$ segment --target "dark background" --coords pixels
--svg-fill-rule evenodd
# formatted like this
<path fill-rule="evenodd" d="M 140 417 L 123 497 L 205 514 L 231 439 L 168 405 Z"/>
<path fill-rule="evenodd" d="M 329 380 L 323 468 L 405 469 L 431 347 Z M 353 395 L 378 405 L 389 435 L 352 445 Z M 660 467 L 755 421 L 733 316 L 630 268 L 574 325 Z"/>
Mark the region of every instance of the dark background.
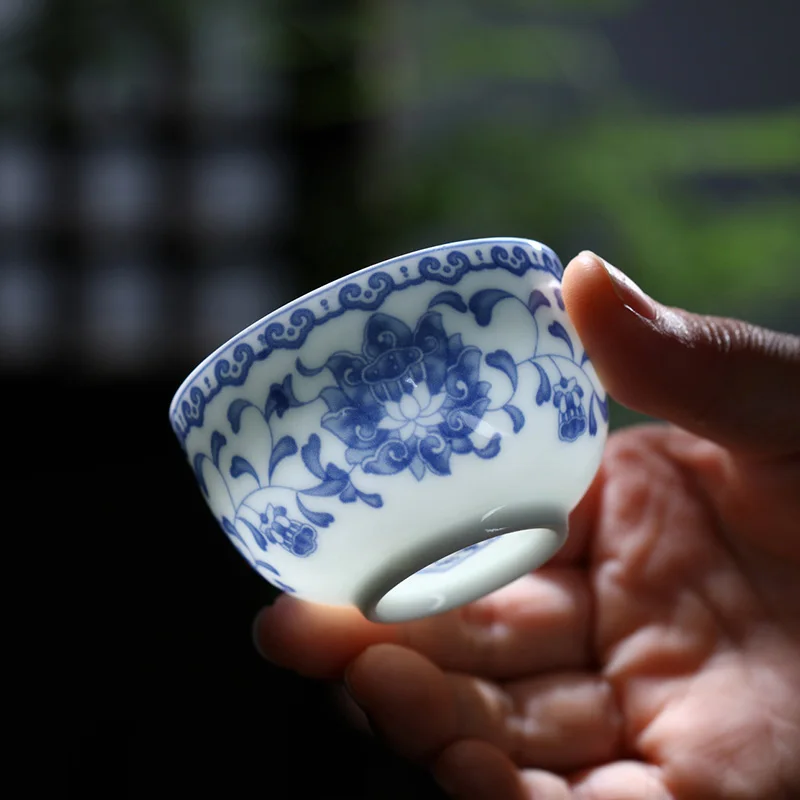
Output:
<path fill-rule="evenodd" d="M 294 296 L 369 263 L 434 243 L 489 234 L 540 238 L 567 259 L 583 247 L 598 250 L 662 301 L 800 332 L 800 69 L 796 39 L 800 8 L 793 0 L 473 0 L 469 2 L 176 0 L 0 0 L 0 356 L 6 461 L 5 506 L 50 551 L 57 578 L 37 626 L 48 625 L 46 670 L 56 676 L 58 747 L 69 754 L 68 784 L 76 797 L 185 796 L 210 788 L 225 796 L 438 797 L 426 774 L 398 761 L 343 720 L 333 687 L 292 676 L 263 663 L 251 644 L 251 619 L 275 594 L 231 548 L 206 508 L 166 420 L 170 397 L 193 366 L 226 338 Z M 616 427 L 636 419 L 614 407 Z"/>

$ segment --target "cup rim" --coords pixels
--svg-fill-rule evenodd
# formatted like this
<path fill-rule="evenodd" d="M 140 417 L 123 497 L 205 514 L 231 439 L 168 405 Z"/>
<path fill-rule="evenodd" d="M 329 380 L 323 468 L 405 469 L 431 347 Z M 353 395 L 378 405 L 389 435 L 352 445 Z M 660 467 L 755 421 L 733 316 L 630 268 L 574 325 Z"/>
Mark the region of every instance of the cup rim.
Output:
<path fill-rule="evenodd" d="M 445 250 L 450 250 L 468 246 L 473 247 L 484 243 L 494 245 L 504 243 L 514 245 L 532 245 L 548 253 L 550 257 L 560 264 L 558 257 L 551 247 L 535 239 L 516 236 L 492 236 L 458 240 L 421 248 L 377 262 L 339 277 L 289 301 L 248 325 L 222 343 L 196 365 L 183 380 L 173 395 L 169 408 L 169 419 L 172 424 L 186 395 L 200 374 L 225 353 L 256 330 L 269 323 L 271 319 L 280 317 L 288 313 L 294 308 L 302 305 L 320 294 L 327 292 L 337 286 L 398 262 L 417 258 Z"/>

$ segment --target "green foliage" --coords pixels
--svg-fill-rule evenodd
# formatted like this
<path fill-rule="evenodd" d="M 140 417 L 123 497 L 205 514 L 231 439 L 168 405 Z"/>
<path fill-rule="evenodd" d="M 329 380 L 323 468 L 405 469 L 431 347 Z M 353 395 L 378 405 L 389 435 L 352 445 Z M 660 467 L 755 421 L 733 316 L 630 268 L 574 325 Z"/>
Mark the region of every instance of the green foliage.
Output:
<path fill-rule="evenodd" d="M 245 20 L 246 35 L 235 47 L 260 74 L 314 72 L 313 81 L 305 83 L 301 109 L 295 99 L 293 125 L 323 131 L 350 122 L 364 125 L 365 157 L 351 168 L 360 171 L 348 185 L 361 186 L 367 201 L 346 206 L 365 216 L 351 222 L 361 241 L 367 235 L 376 257 L 392 254 L 400 248 L 450 239 L 493 234 L 529 235 L 549 242 L 566 258 L 583 247 L 599 250 L 661 300 L 712 312 L 746 314 L 748 309 L 800 306 L 800 199 L 780 186 L 786 175 L 800 176 L 800 107 L 734 114 L 682 114 L 658 105 L 658 98 L 640 98 L 620 77 L 616 53 L 596 19 L 630 12 L 647 0 L 411 0 L 407 3 L 349 0 L 227 0 L 78 0 L 53 3 L 33 36 L 35 69 L 0 85 L 0 98 L 13 95 L 23 104 L 35 93 L 13 90 L 35 75 L 47 76 L 47 86 L 65 86 L 87 64 L 109 76 L 143 73 L 153 54 L 187 69 L 193 31 L 201 15 L 235 13 Z M 299 210 L 302 226 L 331 230 L 307 216 L 323 212 L 308 197 L 309 207 Z M 734 195 L 723 188 L 707 189 L 722 180 L 743 182 L 747 190 Z M 326 175 L 319 174 L 320 199 L 326 197 Z M 343 236 L 332 248 L 341 252 L 348 244 Z"/>
<path fill-rule="evenodd" d="M 618 263 L 661 300 L 715 313 L 740 313 L 778 296 L 783 304 L 800 302 L 800 197 L 780 188 L 785 175 L 800 176 L 800 107 L 747 114 L 678 114 L 641 101 L 619 80 L 614 51 L 600 32 L 580 22 L 553 22 L 536 12 L 546 4 L 533 4 L 513 25 L 482 14 L 488 5 L 475 3 L 448 17 L 438 6 L 400 21 L 401 54 L 366 75 L 366 108 L 403 131 L 396 139 L 377 143 L 373 174 L 378 240 L 407 244 L 496 233 L 514 233 L 544 239 L 567 257 L 583 247 L 596 249 Z M 723 182 L 733 180 L 750 186 L 741 198 L 727 195 Z M 698 187 L 722 182 L 723 187 L 711 193 Z M 521 4 L 501 3 L 497 9 Z"/>

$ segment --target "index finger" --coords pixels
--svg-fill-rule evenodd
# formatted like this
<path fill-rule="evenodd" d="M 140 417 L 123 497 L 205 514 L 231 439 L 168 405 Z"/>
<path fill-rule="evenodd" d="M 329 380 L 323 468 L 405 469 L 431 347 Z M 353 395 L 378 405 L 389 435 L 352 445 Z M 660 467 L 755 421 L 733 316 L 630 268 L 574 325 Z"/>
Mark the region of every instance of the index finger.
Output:
<path fill-rule="evenodd" d="M 383 643 L 399 644 L 420 652 L 443 669 L 498 679 L 509 679 L 554 669 L 585 667 L 590 661 L 591 600 L 585 570 L 571 567 L 548 566 L 528 575 L 474 603 L 434 617 L 396 625 L 384 625 L 368 621 L 355 609 L 315 605 L 284 596 L 273 605 L 262 610 L 255 622 L 254 634 L 258 650 L 270 661 L 310 677 L 339 679 L 352 660 L 371 645 Z"/>
<path fill-rule="evenodd" d="M 602 467 L 589 490 L 570 517 L 570 536 L 561 551 L 544 567 L 473 603 L 447 613 L 407 623 L 389 625 L 367 621 L 357 609 L 307 603 L 285 594 L 257 615 L 254 625 L 254 639 L 259 652 L 271 662 L 314 678 L 340 678 L 348 664 L 369 646 L 384 643 L 400 644 L 420 651 L 444 669 L 467 672 L 497 679 L 508 679 L 550 669 L 581 667 L 588 664 L 592 608 L 585 564 L 604 479 Z"/>

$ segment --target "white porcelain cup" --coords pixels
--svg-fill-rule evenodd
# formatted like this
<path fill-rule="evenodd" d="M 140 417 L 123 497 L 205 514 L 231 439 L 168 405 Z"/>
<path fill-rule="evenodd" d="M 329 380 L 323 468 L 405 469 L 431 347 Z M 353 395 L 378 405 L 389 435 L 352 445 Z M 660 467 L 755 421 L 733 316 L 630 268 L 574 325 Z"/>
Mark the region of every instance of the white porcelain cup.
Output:
<path fill-rule="evenodd" d="M 548 247 L 526 239 L 488 238 L 432 247 L 363 269 L 306 295 L 254 323 L 207 358 L 186 379 L 171 402 L 170 419 L 209 506 L 226 534 L 256 570 L 274 586 L 312 602 L 356 606 L 370 619 L 391 623 L 432 615 L 475 600 L 547 562 L 566 541 L 568 515 L 586 491 L 598 469 L 607 432 L 608 399 L 566 313 L 560 291 L 562 264 Z"/>

